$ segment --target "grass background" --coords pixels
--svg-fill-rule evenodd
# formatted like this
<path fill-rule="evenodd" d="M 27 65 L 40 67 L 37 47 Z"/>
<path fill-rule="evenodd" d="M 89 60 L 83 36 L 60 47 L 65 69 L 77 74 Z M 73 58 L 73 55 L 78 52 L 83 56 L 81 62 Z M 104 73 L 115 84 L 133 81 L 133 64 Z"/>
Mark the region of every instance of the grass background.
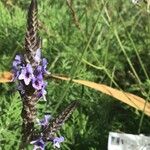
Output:
<path fill-rule="evenodd" d="M 130 0 L 126 1 L 120 0 L 114 0 L 110 1 L 98 0 L 93 1 L 91 0 L 73 1 L 73 7 L 79 22 L 80 30 L 76 25 L 70 10 L 65 1 L 59 0 L 38 0 L 40 29 L 39 32 L 42 39 L 42 48 L 43 56 L 49 60 L 48 70 L 54 74 L 64 75 L 79 79 L 83 79 L 105 84 L 140 96 L 149 100 L 150 79 L 149 81 L 150 67 L 150 16 L 146 9 L 146 5 L 141 2 L 140 6 L 133 5 Z M 55 116 L 65 108 L 71 101 L 76 100 L 80 101 L 80 107 L 75 111 L 71 117 L 57 134 L 65 137 L 65 142 L 61 145 L 61 149 L 66 150 L 79 150 L 83 149 L 92 150 L 106 150 L 109 131 L 122 132 L 136 134 L 141 133 L 149 135 L 150 120 L 147 116 L 143 116 L 142 113 L 110 97 L 88 88 L 75 84 L 51 79 L 48 84 L 47 91 L 47 102 L 38 102 L 38 117 L 42 118 L 45 112 L 53 113 Z M 26 16 L 30 0 L 0 0 L 0 71 L 10 70 L 12 61 L 16 53 L 21 53 L 23 49 L 26 26 Z M 21 112 L 21 101 L 14 83 L 8 84 L 0 84 L 0 149 L 4 150 L 11 149 L 17 149 L 20 142 L 21 120 L 20 114 Z M 46 149 L 50 148 L 52 144 L 48 144 Z M 30 145 L 28 149 L 33 149 Z"/>

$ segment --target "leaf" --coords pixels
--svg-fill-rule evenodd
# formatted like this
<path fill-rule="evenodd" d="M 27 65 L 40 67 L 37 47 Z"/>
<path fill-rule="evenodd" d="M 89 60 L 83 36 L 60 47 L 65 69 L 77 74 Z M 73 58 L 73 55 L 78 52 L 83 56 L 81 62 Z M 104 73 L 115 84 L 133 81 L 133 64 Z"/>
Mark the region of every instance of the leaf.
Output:
<path fill-rule="evenodd" d="M 58 79 L 65 80 L 69 81 L 70 80 L 73 82 L 84 85 L 91 88 L 99 91 L 106 94 L 111 96 L 129 105 L 130 106 L 142 111 L 144 111 L 145 114 L 149 116 L 150 116 L 150 103 L 148 102 L 146 103 L 146 101 L 142 98 L 133 94 L 129 93 L 119 90 L 113 88 L 103 84 L 100 84 L 89 81 L 83 80 L 79 80 L 73 79 L 71 80 L 70 78 L 57 76 L 56 75 L 52 75 L 52 77 Z M 146 104 L 146 105 L 145 107 L 145 102 Z"/>
<path fill-rule="evenodd" d="M 72 79 L 73 82 L 76 83 L 84 85 L 91 88 L 99 91 L 106 94 L 111 96 L 129 105 L 130 106 L 142 111 L 147 115 L 150 116 L 150 103 L 145 101 L 144 99 L 140 97 L 133 94 L 129 93 L 119 90 L 113 88 L 103 84 L 100 84 L 89 81 L 84 80 L 80 80 Z M 12 82 L 13 76 L 14 75 L 10 72 L 3 72 L 1 73 L 0 74 L 0 83 Z M 71 79 L 67 77 L 62 77 L 54 75 L 52 75 L 50 76 L 57 79 L 69 81 Z M 145 104 L 145 102 L 146 104 L 146 107 Z M 145 106 L 145 108 L 143 107 Z"/>
<path fill-rule="evenodd" d="M 10 72 L 4 71 L 6 72 L 0 72 L 0 83 L 5 83 L 14 81 L 13 80 L 13 74 Z"/>

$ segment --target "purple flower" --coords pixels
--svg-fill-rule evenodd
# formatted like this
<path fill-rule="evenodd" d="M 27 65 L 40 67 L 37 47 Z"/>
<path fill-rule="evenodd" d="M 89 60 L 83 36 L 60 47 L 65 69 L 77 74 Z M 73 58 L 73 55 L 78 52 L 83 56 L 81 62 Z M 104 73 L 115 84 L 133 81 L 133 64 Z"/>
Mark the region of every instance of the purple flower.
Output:
<path fill-rule="evenodd" d="M 13 67 L 12 71 L 14 76 L 13 79 L 13 81 L 16 81 L 20 73 L 20 72 L 17 68 Z"/>
<path fill-rule="evenodd" d="M 36 149 L 44 150 L 45 146 L 45 142 L 43 141 L 42 137 L 34 141 L 29 142 L 34 145 L 34 149 L 32 150 L 38 150 Z M 60 148 L 60 143 L 64 141 L 64 137 L 55 137 L 52 141 L 54 149 L 55 148 Z"/>
<path fill-rule="evenodd" d="M 32 86 L 35 88 L 33 89 L 40 90 L 42 89 L 44 84 L 43 77 L 44 76 L 40 75 L 36 78 L 37 77 L 33 77 L 32 82 Z"/>
<path fill-rule="evenodd" d="M 39 66 L 35 69 L 34 74 L 36 77 L 40 75 L 44 76 L 41 74 L 43 74 L 42 70 L 42 66 Z"/>
<path fill-rule="evenodd" d="M 24 66 L 21 71 L 21 73 L 18 78 L 20 80 L 24 80 L 25 84 L 25 85 L 29 85 L 29 84 L 33 77 L 33 70 L 31 65 L 29 64 L 27 64 L 25 68 Z"/>
<path fill-rule="evenodd" d="M 21 56 L 17 55 L 16 56 L 13 62 L 12 67 L 12 71 L 14 75 L 14 80 L 13 78 L 14 82 L 18 77 L 20 73 L 20 68 L 22 67 L 21 64 L 22 64 L 21 60 Z"/>
<path fill-rule="evenodd" d="M 43 58 L 42 61 L 42 66 L 46 69 L 48 63 L 46 58 Z"/>
<path fill-rule="evenodd" d="M 41 50 L 42 49 L 38 48 L 35 55 L 34 60 L 38 63 L 40 63 L 41 59 Z"/>
<path fill-rule="evenodd" d="M 48 63 L 46 58 L 43 58 L 42 61 L 42 72 L 45 74 L 51 74 L 46 70 L 47 66 Z"/>
<path fill-rule="evenodd" d="M 45 143 L 42 139 L 41 137 L 40 139 L 38 139 L 34 141 L 30 142 L 30 143 L 34 145 L 34 149 L 32 150 L 38 150 L 36 149 L 44 150 L 45 146 Z"/>
<path fill-rule="evenodd" d="M 39 125 L 44 126 L 44 127 L 48 125 L 50 118 L 51 120 L 51 115 L 45 115 L 43 119 L 39 121 Z"/>
<path fill-rule="evenodd" d="M 53 147 L 56 148 L 60 148 L 60 143 L 64 141 L 64 137 L 55 137 L 53 140 Z"/>
<path fill-rule="evenodd" d="M 20 66 L 21 63 L 21 57 L 18 55 L 16 55 L 15 60 L 13 62 L 13 68 L 17 68 L 19 64 Z"/>
<path fill-rule="evenodd" d="M 46 102 L 46 97 L 45 96 L 47 93 L 45 89 L 45 88 L 47 84 L 47 82 L 44 82 L 44 83 L 41 90 L 39 91 L 38 95 L 39 99 L 40 97 L 44 97 L 43 98 Z"/>
<path fill-rule="evenodd" d="M 47 101 L 45 96 L 47 93 L 47 91 L 43 88 L 39 93 L 39 97 L 41 97 L 45 100 L 43 101 Z"/>

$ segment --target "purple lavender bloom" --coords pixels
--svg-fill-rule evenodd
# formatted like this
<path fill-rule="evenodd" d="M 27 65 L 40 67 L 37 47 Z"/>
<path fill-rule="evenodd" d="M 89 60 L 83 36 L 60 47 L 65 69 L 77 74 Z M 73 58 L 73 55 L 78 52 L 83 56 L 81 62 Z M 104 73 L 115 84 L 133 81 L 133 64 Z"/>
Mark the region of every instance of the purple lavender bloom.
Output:
<path fill-rule="evenodd" d="M 48 125 L 50 118 L 51 120 L 51 115 L 45 115 L 43 119 L 39 121 L 39 125 L 46 127 Z"/>
<path fill-rule="evenodd" d="M 12 71 L 14 76 L 13 79 L 13 81 L 16 81 L 20 73 L 20 72 L 17 68 L 13 67 Z"/>
<path fill-rule="evenodd" d="M 45 89 L 43 88 L 39 93 L 39 97 L 41 97 L 45 100 L 43 101 L 47 101 L 45 96 L 47 93 Z"/>
<path fill-rule="evenodd" d="M 21 56 L 17 55 L 16 56 L 13 62 L 12 66 L 12 70 L 14 75 L 14 80 L 13 78 L 14 82 L 18 77 L 20 73 L 21 64 L 22 64 L 21 60 Z"/>
<path fill-rule="evenodd" d="M 47 93 L 45 89 L 45 88 L 47 84 L 47 82 L 44 82 L 42 89 L 39 91 L 38 96 L 39 98 L 43 97 L 43 98 L 46 102 L 46 97 L 45 96 Z"/>
<path fill-rule="evenodd" d="M 34 145 L 34 149 L 32 150 L 38 150 L 36 149 L 44 150 L 45 148 L 45 143 L 42 138 L 42 137 L 34 141 L 29 142 Z M 54 149 L 55 148 L 60 148 L 60 143 L 64 141 L 64 137 L 55 137 L 52 141 Z"/>
<path fill-rule="evenodd" d="M 34 74 L 36 77 L 40 75 L 44 76 L 41 74 L 43 74 L 42 70 L 42 66 L 39 66 L 35 69 Z"/>
<path fill-rule="evenodd" d="M 33 89 L 40 90 L 42 89 L 44 84 L 43 77 L 42 75 L 39 75 L 37 78 L 35 77 L 32 78 L 32 86 L 35 88 Z"/>
<path fill-rule="evenodd" d="M 29 85 L 29 84 L 33 77 L 33 70 L 31 65 L 29 64 L 27 64 L 25 68 L 24 66 L 21 71 L 21 73 L 18 78 L 20 80 L 24 80 L 25 84 L 25 85 Z"/>
<path fill-rule="evenodd" d="M 46 58 L 43 58 L 42 61 L 42 72 L 45 74 L 51 74 L 46 70 L 47 66 L 48 63 Z"/>
<path fill-rule="evenodd" d="M 20 66 L 21 63 L 21 57 L 18 55 L 16 55 L 15 60 L 13 62 L 13 68 L 17 68 L 19 64 Z"/>
<path fill-rule="evenodd" d="M 40 63 L 41 59 L 41 50 L 42 49 L 38 48 L 35 55 L 34 60 L 38 63 Z"/>
<path fill-rule="evenodd" d="M 60 148 L 60 143 L 64 141 L 64 137 L 55 137 L 52 142 L 53 142 L 53 147 L 56 148 Z"/>
<path fill-rule="evenodd" d="M 42 66 L 46 69 L 48 63 L 46 58 L 43 58 L 42 61 Z"/>
<path fill-rule="evenodd" d="M 45 146 L 45 143 L 42 139 L 41 137 L 40 139 L 38 139 L 34 141 L 30 142 L 30 143 L 34 145 L 34 149 L 32 150 L 38 150 L 36 149 L 44 150 Z"/>

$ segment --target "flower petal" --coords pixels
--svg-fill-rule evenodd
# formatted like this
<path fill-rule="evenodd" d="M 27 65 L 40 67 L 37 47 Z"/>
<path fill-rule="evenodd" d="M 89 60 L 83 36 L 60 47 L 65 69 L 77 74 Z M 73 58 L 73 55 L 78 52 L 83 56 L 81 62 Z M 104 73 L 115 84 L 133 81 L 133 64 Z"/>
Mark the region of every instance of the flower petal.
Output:
<path fill-rule="evenodd" d="M 57 137 L 53 139 L 53 147 L 56 148 L 60 148 L 60 143 L 64 141 L 64 137 Z"/>
<path fill-rule="evenodd" d="M 51 120 L 51 115 L 47 115 L 49 114 L 45 115 L 43 119 L 39 121 L 39 124 L 42 126 L 47 126 L 49 123 L 50 118 Z"/>
<path fill-rule="evenodd" d="M 42 49 L 38 48 L 35 55 L 34 60 L 38 63 L 40 63 L 41 59 L 41 50 Z"/>
<path fill-rule="evenodd" d="M 34 145 L 34 149 L 33 150 L 39 149 L 44 150 L 45 144 L 45 143 L 42 138 L 36 140 L 34 141 L 29 142 Z"/>

